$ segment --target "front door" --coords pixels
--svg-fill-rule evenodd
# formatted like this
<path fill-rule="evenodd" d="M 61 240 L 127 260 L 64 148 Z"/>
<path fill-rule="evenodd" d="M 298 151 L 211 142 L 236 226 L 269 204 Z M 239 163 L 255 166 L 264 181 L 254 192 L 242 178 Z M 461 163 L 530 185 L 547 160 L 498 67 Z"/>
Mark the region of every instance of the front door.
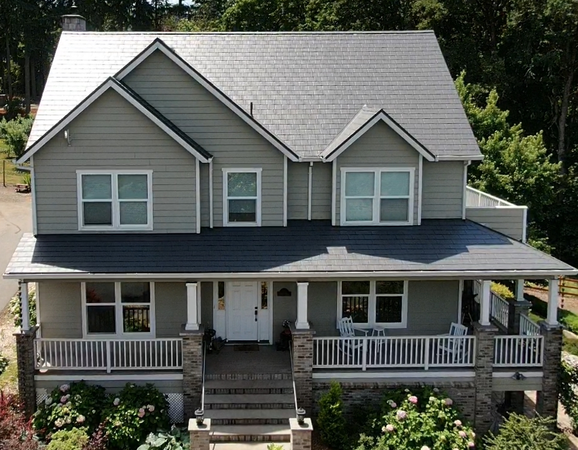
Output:
<path fill-rule="evenodd" d="M 259 283 L 250 281 L 235 281 L 227 283 L 226 293 L 227 311 L 227 339 L 234 341 L 258 341 L 258 315 Z"/>

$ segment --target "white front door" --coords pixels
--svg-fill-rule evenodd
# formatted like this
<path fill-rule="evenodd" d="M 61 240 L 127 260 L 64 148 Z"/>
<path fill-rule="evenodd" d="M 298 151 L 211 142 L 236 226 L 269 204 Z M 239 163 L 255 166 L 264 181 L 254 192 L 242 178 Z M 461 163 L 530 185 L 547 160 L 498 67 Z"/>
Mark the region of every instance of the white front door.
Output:
<path fill-rule="evenodd" d="M 259 292 L 259 283 L 251 281 L 236 281 L 227 283 L 225 292 L 227 307 L 227 339 L 235 341 L 258 341 L 258 301 L 260 297 Z"/>

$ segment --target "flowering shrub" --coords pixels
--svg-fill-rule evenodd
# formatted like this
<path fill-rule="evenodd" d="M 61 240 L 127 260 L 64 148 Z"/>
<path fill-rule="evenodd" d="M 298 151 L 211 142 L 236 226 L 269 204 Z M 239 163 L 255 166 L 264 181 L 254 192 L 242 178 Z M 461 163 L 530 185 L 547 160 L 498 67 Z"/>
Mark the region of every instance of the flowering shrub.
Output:
<path fill-rule="evenodd" d="M 88 435 L 83 429 L 77 428 L 73 428 L 70 430 L 62 430 L 57 432 L 52 435 L 52 438 L 46 450 L 83 450 L 87 446 L 89 439 Z"/>
<path fill-rule="evenodd" d="M 12 395 L 6 395 L 0 391 L 0 450 L 38 450 L 38 441 L 34 439 L 34 431 L 30 422 L 26 420 L 25 416 L 23 413 L 21 405 L 18 401 L 17 397 Z"/>
<path fill-rule="evenodd" d="M 475 448 L 475 435 L 471 428 L 461 420 L 451 398 L 445 396 L 435 389 L 425 388 L 419 393 L 411 392 L 407 390 L 392 392 L 384 402 L 381 413 L 371 421 L 366 434 L 362 434 L 359 440 L 357 450 L 469 450 Z"/>
<path fill-rule="evenodd" d="M 83 382 L 64 384 L 54 389 L 50 395 L 40 406 L 34 416 L 33 423 L 38 435 L 50 441 L 52 433 L 62 430 L 69 430 L 82 427 L 86 429 L 88 433 L 92 433 L 100 423 L 101 412 L 105 403 L 105 389 L 100 386 L 88 385 Z"/>
<path fill-rule="evenodd" d="M 108 399 L 104 414 L 105 420 L 104 425 L 108 441 L 108 448 L 121 450 L 135 448 L 140 442 L 144 442 L 148 434 L 164 429 L 169 429 L 168 402 L 164 395 L 150 384 L 143 386 L 138 386 L 128 383 L 117 396 L 112 395 Z"/>

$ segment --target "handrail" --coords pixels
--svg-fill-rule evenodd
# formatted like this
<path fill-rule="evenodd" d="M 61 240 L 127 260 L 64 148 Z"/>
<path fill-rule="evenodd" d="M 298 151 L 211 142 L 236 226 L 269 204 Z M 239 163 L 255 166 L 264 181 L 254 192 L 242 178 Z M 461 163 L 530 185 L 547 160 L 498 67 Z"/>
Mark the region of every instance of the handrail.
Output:
<path fill-rule="evenodd" d="M 466 207 L 519 207 L 516 205 L 500 198 L 479 190 L 469 186 L 466 186 Z"/>
<path fill-rule="evenodd" d="M 206 358 L 207 346 L 204 340 L 203 341 L 203 353 L 202 374 L 202 382 L 201 399 L 201 403 L 200 410 L 204 415 L 205 407 L 205 386 L 206 364 Z"/>
<path fill-rule="evenodd" d="M 292 383 L 294 400 L 296 419 L 299 415 L 300 409 L 298 406 L 296 390 L 295 378 L 294 373 L 294 369 L 293 356 L 292 347 L 290 344 L 289 348 L 291 367 L 292 379 Z"/>

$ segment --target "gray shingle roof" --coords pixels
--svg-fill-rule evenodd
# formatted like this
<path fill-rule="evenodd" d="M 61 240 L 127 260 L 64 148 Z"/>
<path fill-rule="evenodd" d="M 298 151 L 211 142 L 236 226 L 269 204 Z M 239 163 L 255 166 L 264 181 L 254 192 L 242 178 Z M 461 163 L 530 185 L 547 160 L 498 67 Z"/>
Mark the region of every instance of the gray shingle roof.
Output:
<path fill-rule="evenodd" d="M 254 117 L 302 157 L 315 157 L 326 148 L 347 125 L 364 104 L 383 109 L 433 154 L 466 158 L 479 157 L 480 153 L 433 32 L 309 33 L 66 33 L 62 34 L 28 145 L 36 141 L 108 77 L 115 74 L 158 37 L 240 106 L 248 112 L 252 101 Z"/>
<path fill-rule="evenodd" d="M 430 277 L 455 276 L 534 277 L 577 273 L 576 269 L 528 246 L 470 221 L 454 220 L 424 220 L 421 227 L 333 227 L 326 221 L 290 221 L 288 227 L 238 228 L 203 229 L 202 234 L 100 234 L 24 236 L 5 271 L 7 276 L 33 279 L 37 276 L 82 276 L 86 274 L 165 274 L 253 273 L 284 276 L 337 277 L 341 273 L 378 273 L 384 276 L 417 276 Z"/>

